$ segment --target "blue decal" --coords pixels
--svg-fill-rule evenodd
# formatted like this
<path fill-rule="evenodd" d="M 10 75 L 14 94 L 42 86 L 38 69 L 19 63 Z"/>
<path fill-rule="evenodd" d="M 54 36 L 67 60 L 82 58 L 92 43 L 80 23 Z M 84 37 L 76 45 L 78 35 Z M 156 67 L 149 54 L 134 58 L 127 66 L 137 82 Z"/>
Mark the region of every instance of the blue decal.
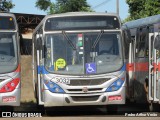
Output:
<path fill-rule="evenodd" d="M 96 64 L 94 63 L 86 63 L 86 74 L 91 74 L 96 73 Z"/>
<path fill-rule="evenodd" d="M 39 74 L 49 74 L 49 73 L 45 68 L 44 66 L 38 66 L 38 71 L 37 69 L 38 73 Z"/>
<path fill-rule="evenodd" d="M 120 71 L 126 71 L 126 64 L 124 64 Z"/>
<path fill-rule="evenodd" d="M 49 70 L 51 71 L 54 71 L 54 66 L 52 64 L 50 68 L 49 66 Z"/>
<path fill-rule="evenodd" d="M 38 74 L 40 74 L 42 70 L 42 67 L 41 66 L 37 66 L 37 70 Z"/>

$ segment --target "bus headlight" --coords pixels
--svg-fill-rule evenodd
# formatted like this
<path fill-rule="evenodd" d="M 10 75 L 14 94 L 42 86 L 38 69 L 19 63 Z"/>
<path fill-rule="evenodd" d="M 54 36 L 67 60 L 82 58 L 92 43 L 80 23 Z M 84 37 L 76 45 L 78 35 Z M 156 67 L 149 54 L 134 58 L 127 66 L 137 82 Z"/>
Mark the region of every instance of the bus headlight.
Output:
<path fill-rule="evenodd" d="M 65 93 L 63 89 L 58 85 L 51 81 L 45 80 L 44 81 L 45 85 L 47 86 L 48 90 L 54 93 Z"/>
<path fill-rule="evenodd" d="M 119 90 L 123 84 L 125 82 L 123 80 L 119 79 L 115 81 L 107 88 L 106 92 L 110 92 Z"/>

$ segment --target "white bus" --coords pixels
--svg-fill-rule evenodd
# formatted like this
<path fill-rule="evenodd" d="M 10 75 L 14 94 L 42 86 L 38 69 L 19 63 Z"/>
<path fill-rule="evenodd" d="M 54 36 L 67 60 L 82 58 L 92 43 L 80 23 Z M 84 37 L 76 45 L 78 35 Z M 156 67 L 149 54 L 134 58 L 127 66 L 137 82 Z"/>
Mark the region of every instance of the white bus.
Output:
<path fill-rule="evenodd" d="M 46 107 L 65 106 L 74 106 L 97 105 L 103 105 L 107 106 L 112 105 L 125 104 L 126 94 L 125 95 L 126 87 L 126 68 L 123 45 L 124 44 L 121 27 L 121 23 L 119 17 L 115 14 L 102 13 L 86 12 L 70 12 L 72 13 L 67 13 L 51 15 L 47 15 L 35 29 L 33 35 L 33 79 L 35 94 L 38 104 Z"/>
<path fill-rule="evenodd" d="M 124 31 L 128 31 L 130 37 L 131 35 L 130 41 L 131 41 L 128 48 L 129 54 L 129 61 L 127 73 L 129 73 L 128 88 L 129 93 L 128 94 L 130 99 L 131 99 L 137 103 L 149 103 L 149 107 L 151 111 L 156 111 L 156 106 L 159 110 L 160 108 L 160 104 L 159 106 L 160 100 L 160 15 L 157 15 L 149 17 L 140 19 L 128 22 L 123 25 L 123 29 Z"/>
<path fill-rule="evenodd" d="M 19 106 L 20 104 L 20 95 L 21 91 L 20 86 L 20 62 L 19 43 L 19 38 L 18 29 L 15 16 L 13 14 L 5 13 L 0 13 L 0 106 Z"/>

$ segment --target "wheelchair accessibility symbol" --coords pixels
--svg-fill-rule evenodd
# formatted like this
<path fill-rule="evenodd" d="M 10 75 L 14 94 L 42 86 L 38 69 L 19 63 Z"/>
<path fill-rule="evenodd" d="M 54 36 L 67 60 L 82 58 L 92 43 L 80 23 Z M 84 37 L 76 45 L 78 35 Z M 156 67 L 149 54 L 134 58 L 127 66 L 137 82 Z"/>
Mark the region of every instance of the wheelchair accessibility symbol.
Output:
<path fill-rule="evenodd" d="M 94 63 L 86 63 L 86 74 L 89 74 L 96 73 L 96 64 Z"/>

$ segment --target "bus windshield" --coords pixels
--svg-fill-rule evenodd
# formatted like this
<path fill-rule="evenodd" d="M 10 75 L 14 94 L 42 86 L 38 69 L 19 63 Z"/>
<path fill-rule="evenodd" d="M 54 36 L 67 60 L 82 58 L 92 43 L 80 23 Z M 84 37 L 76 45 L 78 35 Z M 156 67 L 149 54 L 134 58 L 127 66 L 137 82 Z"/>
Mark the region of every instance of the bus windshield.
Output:
<path fill-rule="evenodd" d="M 5 73 L 10 72 L 16 69 L 17 65 L 17 50 L 16 39 L 16 35 L 15 33 L 11 33 L 7 32 L 3 33 L 1 31 L 0 36 L 0 73 Z"/>
<path fill-rule="evenodd" d="M 46 34 L 45 37 L 45 68 L 50 72 L 56 73 L 59 74 L 82 75 L 87 74 L 102 74 L 119 70 L 122 67 L 123 63 L 121 45 L 121 40 L 120 33 L 116 32 L 106 32 L 102 33 L 96 32 L 89 32 L 87 33 L 68 33 Z"/>

